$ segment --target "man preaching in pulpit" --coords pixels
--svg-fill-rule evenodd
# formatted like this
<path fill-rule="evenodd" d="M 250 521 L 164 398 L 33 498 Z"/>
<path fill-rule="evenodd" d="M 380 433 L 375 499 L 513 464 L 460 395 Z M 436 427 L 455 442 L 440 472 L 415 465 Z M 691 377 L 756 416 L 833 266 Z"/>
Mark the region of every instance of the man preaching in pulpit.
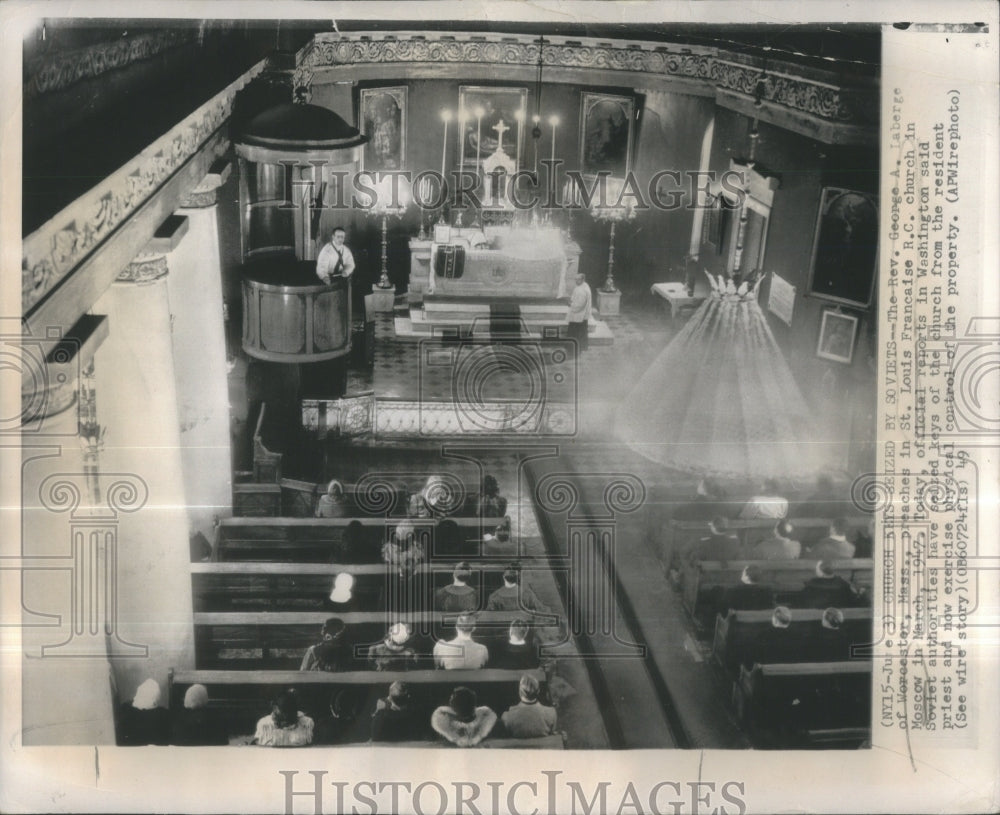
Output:
<path fill-rule="evenodd" d="M 588 344 L 589 320 L 592 309 L 592 295 L 591 290 L 585 279 L 585 275 L 581 274 L 576 275 L 576 284 L 570 298 L 568 318 L 568 337 L 577 340 L 578 352 L 587 350 Z"/>
<path fill-rule="evenodd" d="M 329 284 L 332 277 L 339 276 L 350 277 L 355 268 L 355 264 L 352 252 L 345 244 L 346 232 L 344 228 L 338 226 L 333 230 L 331 240 L 324 245 L 318 256 L 316 266 L 316 274 L 323 282 Z"/>

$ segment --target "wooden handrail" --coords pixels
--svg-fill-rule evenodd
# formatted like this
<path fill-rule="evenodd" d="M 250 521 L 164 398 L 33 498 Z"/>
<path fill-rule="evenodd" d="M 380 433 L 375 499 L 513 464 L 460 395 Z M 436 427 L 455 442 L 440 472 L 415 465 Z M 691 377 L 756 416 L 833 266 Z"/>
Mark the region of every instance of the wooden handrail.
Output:
<path fill-rule="evenodd" d="M 171 681 L 173 685 L 188 685 L 192 684 L 215 685 L 269 684 L 277 685 L 356 685 L 369 684 L 388 685 L 395 681 L 402 681 L 411 684 L 517 683 L 525 673 L 543 682 L 546 677 L 541 669 L 510 670 L 488 669 L 454 670 L 368 671 L 330 672 L 316 671 L 174 669 Z"/>
<path fill-rule="evenodd" d="M 332 616 L 336 616 L 347 625 L 374 624 L 389 624 L 391 615 L 384 611 L 338 613 L 329 611 L 305 612 L 198 612 L 193 615 L 194 625 L 303 625 L 312 624 L 321 625 Z M 483 611 L 475 613 L 476 625 L 509 624 L 516 619 L 526 619 L 535 626 L 555 626 L 559 624 L 559 615 L 522 611 L 511 612 L 499 611 Z M 399 619 L 411 622 L 427 622 L 453 627 L 460 614 L 456 612 L 434 612 L 418 614 L 399 614 Z"/>
<path fill-rule="evenodd" d="M 871 674 L 873 669 L 872 661 L 842 661 L 840 662 L 802 663 L 779 663 L 755 664 L 752 670 L 764 677 L 777 676 L 803 676 L 826 675 L 861 674 Z"/>
<path fill-rule="evenodd" d="M 228 561 L 224 562 L 191 562 L 189 571 L 193 575 L 244 575 L 267 576 L 307 575 L 332 576 L 342 573 L 357 575 L 385 575 L 388 567 L 383 563 L 351 564 L 296 563 L 255 561 Z M 493 559 L 470 559 L 470 572 L 496 575 L 503 572 L 510 561 L 509 557 Z M 423 562 L 414 569 L 415 573 L 450 574 L 455 570 L 456 562 Z M 520 561 L 522 575 L 529 575 L 533 570 L 551 572 L 552 565 L 542 560 L 537 567 L 533 567 L 530 561 Z"/>
<path fill-rule="evenodd" d="M 693 564 L 703 572 L 717 572 L 728 571 L 741 572 L 746 566 L 755 565 L 765 571 L 806 571 L 813 572 L 820 559 L 800 559 L 796 560 L 744 560 L 720 561 L 701 561 Z M 873 568 L 873 560 L 869 558 L 855 558 L 851 559 L 840 559 L 829 561 L 835 570 L 857 570 Z"/>

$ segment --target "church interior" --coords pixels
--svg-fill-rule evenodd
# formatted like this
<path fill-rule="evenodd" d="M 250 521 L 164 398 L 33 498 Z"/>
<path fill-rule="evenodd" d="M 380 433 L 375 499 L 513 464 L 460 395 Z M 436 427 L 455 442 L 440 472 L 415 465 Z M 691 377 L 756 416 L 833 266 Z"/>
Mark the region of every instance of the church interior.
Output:
<path fill-rule="evenodd" d="M 867 474 L 874 471 L 880 33 L 874 28 L 410 22 L 40 19 L 23 42 L 20 569 L 2 573 L 21 597 L 23 743 L 28 744 L 354 744 L 385 740 L 423 748 L 463 743 L 445 714 L 470 727 L 462 705 L 486 708 L 476 746 L 523 749 L 757 748 L 858 749 L 870 743 L 873 529 Z"/>

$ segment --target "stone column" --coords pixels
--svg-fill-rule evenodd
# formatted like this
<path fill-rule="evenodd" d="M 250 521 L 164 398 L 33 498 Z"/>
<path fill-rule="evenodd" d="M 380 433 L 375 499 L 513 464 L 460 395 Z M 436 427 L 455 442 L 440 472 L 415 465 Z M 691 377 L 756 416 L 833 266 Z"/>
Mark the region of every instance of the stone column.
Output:
<path fill-rule="evenodd" d="M 218 192 L 230 173 L 230 163 L 220 160 L 182 202 L 175 215 L 187 219 L 188 229 L 170 256 L 170 274 L 167 288 L 172 320 L 172 336 L 180 427 L 181 453 L 191 534 L 202 533 L 211 542 L 215 517 L 227 517 L 232 515 L 232 464 L 222 279 L 217 202 Z"/>
<path fill-rule="evenodd" d="M 106 429 L 101 469 L 135 477 L 148 494 L 144 506 L 120 518 L 118 528 L 118 616 L 121 639 L 147 648 L 145 658 L 117 659 L 118 648 L 112 644 L 112 662 L 120 701 L 131 699 L 137 686 L 148 676 L 157 680 L 165 693 L 168 669 L 194 667 L 194 651 L 188 526 L 168 285 L 174 239 L 153 238 L 145 252 L 126 267 L 96 306 L 110 317 L 111 334 L 95 358 L 98 399 L 97 419 Z"/>

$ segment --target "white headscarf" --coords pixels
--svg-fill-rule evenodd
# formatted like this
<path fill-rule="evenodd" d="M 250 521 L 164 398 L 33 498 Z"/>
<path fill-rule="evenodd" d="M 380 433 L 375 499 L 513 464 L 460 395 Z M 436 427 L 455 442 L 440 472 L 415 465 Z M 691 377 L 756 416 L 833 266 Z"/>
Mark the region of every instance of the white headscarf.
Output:
<path fill-rule="evenodd" d="M 153 678 L 147 678 L 138 688 L 132 702 L 133 707 L 140 710 L 150 710 L 156 708 L 160 700 L 161 691 L 158 683 Z"/>
<path fill-rule="evenodd" d="M 184 700 L 184 707 L 188 709 L 196 709 L 206 706 L 208 702 L 208 695 L 207 688 L 201 684 L 194 684 L 189 687 L 185 693 Z"/>

